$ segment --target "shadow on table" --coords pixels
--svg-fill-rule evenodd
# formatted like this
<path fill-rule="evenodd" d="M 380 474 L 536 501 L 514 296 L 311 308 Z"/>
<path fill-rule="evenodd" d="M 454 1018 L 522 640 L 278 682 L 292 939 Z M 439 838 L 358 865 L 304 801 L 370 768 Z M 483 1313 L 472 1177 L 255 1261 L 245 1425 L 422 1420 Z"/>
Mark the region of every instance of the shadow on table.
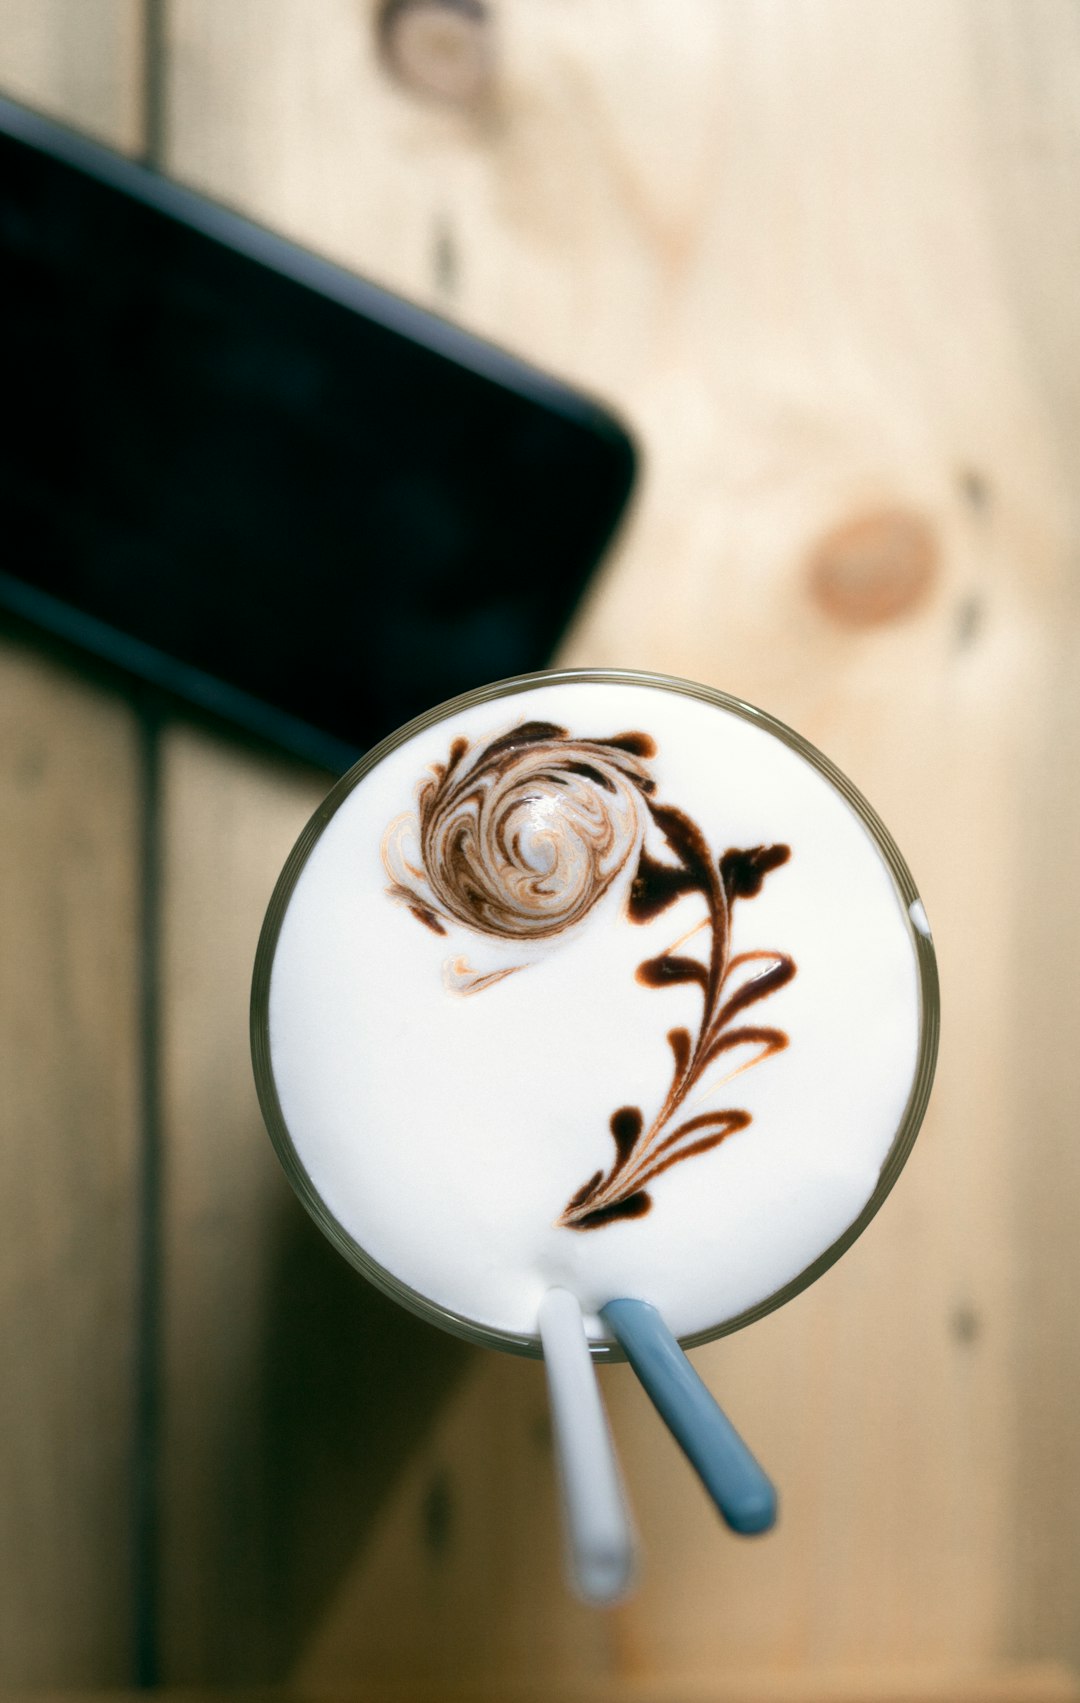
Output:
<path fill-rule="evenodd" d="M 211 1552 L 191 1559 L 204 1573 L 195 1593 L 203 1608 L 191 1649 L 177 1653 L 185 1671 L 167 1675 L 172 1682 L 268 1682 L 284 1678 L 346 1570 L 371 1534 L 378 1512 L 477 1350 L 413 1317 L 368 1284 L 334 1250 L 292 1197 L 282 1202 L 275 1218 L 261 1338 L 254 1346 L 253 1377 L 238 1374 L 230 1414 L 221 1417 L 213 1474 L 221 1486 L 222 1504 L 203 1525 Z"/>

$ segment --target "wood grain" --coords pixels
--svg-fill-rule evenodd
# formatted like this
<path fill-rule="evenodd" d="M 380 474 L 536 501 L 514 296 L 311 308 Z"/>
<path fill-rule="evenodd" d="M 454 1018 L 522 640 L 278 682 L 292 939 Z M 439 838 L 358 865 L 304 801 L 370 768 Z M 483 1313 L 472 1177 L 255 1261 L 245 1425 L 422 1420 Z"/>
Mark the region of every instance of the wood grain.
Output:
<path fill-rule="evenodd" d="M 123 703 L 4 631 L 0 643 L 0 1117 L 5 1159 L 0 1205 L 0 1643 L 0 1686 L 130 1684 L 134 1678 L 135 1380 L 136 1263 L 140 1104 L 139 982 L 141 762 L 135 719 Z M 141 5 L 132 0 L 3 0 L 0 4 L 0 89 L 127 149 L 139 144 Z"/>
<path fill-rule="evenodd" d="M 0 0 L 0 88 L 5 95 L 39 109 L 126 152 L 137 152 L 142 148 L 144 115 L 143 57 L 144 43 L 144 9 L 142 0 Z"/>
<path fill-rule="evenodd" d="M 284 1179 L 262 1124 L 248 1058 L 248 1005 L 252 966 L 263 914 L 287 852 L 326 788 L 326 779 L 201 734 L 174 728 L 164 746 L 164 843 L 163 1046 L 165 1110 L 163 1425 L 161 1465 L 161 1674 L 171 1682 L 267 1680 L 285 1672 L 425 1432 L 431 1413 L 464 1366 L 464 1346 L 400 1313 L 345 1266 L 304 1214 Z"/>
<path fill-rule="evenodd" d="M 1077 1703 L 1080 1693 L 1075 1676 L 1058 1663 L 1002 1663 L 985 1670 L 920 1669 L 904 1667 L 883 1672 L 849 1669 L 823 1673 L 743 1672 L 719 1676 L 705 1673 L 672 1681 L 626 1678 L 595 1682 L 578 1679 L 532 1682 L 525 1678 L 486 1685 L 463 1685 L 453 1678 L 420 1685 L 407 1683 L 352 1684 L 330 1690 L 240 1686 L 228 1689 L 169 1687 L 155 1691 L 162 1703 Z M 136 1703 L 146 1692 L 38 1691 L 6 1694 L 6 1703 Z"/>
<path fill-rule="evenodd" d="M 280 1239 L 276 1224 L 292 1204 L 262 1128 L 248 1062 L 247 1009 L 252 964 L 262 915 L 280 865 L 322 789 L 284 764 L 260 763 L 220 742 L 178 729 L 165 736 L 163 751 L 164 936 L 162 953 L 164 1134 L 168 1158 L 164 1184 L 163 1448 L 161 1466 L 162 1672 L 183 1679 L 210 1669 L 222 1678 L 263 1677 L 259 1638 L 269 1640 L 281 1605 L 272 1599 L 272 1483 L 267 1451 L 275 1371 L 270 1356 L 280 1323 L 267 1309 L 275 1276 L 269 1264 Z"/>
<path fill-rule="evenodd" d="M 377 1525 L 355 1554 L 303 1655 L 299 1673 L 316 1688 L 341 1684 L 349 1671 L 381 1686 L 431 1686 L 441 1677 L 512 1693 L 528 1676 L 542 1675 L 546 1686 L 562 1675 L 597 1682 L 615 1666 L 612 1619 L 574 1600 L 566 1583 L 543 1370 L 539 1364 L 478 1351 L 464 1381 L 435 1418 L 428 1436 L 389 1498 Z M 408 1604 L 409 1636 L 403 1636 L 403 1605 Z"/>
<path fill-rule="evenodd" d="M 1017 1130 L 1017 1306 L 1021 1323 L 1016 1370 L 1015 1450 L 1008 1489 L 1016 1512 L 1017 1576 L 1008 1639 L 1018 1653 L 1080 1649 L 1075 1582 L 1080 1576 L 1080 1370 L 1075 1327 L 1077 1201 L 1080 1197 L 1080 1156 L 1071 1135 L 1080 1107 L 1080 1067 L 1068 1040 L 1077 1012 L 1076 957 L 1080 912 L 1076 872 L 1080 833 L 1075 789 L 1062 780 L 1080 769 L 1080 698 L 1075 661 L 1080 620 L 1080 574 L 1076 572 L 1080 514 L 1080 387 L 1076 357 L 1078 304 L 1074 281 L 1080 272 L 1080 17 L 1075 8 L 1037 6 L 1035 19 L 996 2 L 973 10 L 978 76 L 999 123 L 982 125 L 980 142 L 992 182 L 996 247 L 1028 366 L 1045 406 L 1057 486 L 1067 514 L 1063 552 L 1067 564 L 1052 621 L 1039 743 L 1025 767 L 1016 802 L 1029 831 L 1030 871 L 1012 931 L 1016 964 L 1016 1054 L 1023 1059 L 1023 1099 Z M 1041 49 L 1042 32 L 1053 29 L 1058 50 Z M 1034 1152 L 1028 1153 L 1022 1135 L 1036 1130 Z"/>
<path fill-rule="evenodd" d="M 5 1158 L 0 1207 L 0 1644 L 0 1685 L 122 1683 L 131 1681 L 137 1092 L 138 762 L 131 717 L 125 709 L 6 640 L 0 652 L 0 1108 Z"/>

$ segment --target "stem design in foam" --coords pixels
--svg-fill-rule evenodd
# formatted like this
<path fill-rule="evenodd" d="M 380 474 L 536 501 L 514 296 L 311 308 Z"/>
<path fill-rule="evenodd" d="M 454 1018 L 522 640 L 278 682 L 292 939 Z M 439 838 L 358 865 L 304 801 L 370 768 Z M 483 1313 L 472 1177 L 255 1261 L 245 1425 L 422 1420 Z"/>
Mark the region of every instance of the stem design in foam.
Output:
<path fill-rule="evenodd" d="M 474 749 L 460 736 L 452 742 L 446 763 L 433 764 L 418 790 L 416 812 L 399 816 L 387 829 L 382 848 L 391 897 L 439 936 L 454 924 L 513 949 L 513 958 L 478 971 L 461 956 L 443 966 L 447 985 L 456 994 L 478 993 L 522 968 L 563 935 L 578 928 L 625 871 L 634 870 L 627 883 L 626 915 L 642 925 L 686 897 L 703 899 L 706 915 L 669 949 L 637 967 L 638 982 L 655 989 L 695 982 L 702 992 L 702 1014 L 696 1033 L 682 1026 L 667 1033 L 674 1066 L 666 1098 L 648 1127 L 638 1106 L 621 1106 L 609 1120 L 616 1154 L 609 1170 L 596 1172 L 569 1200 L 557 1223 L 577 1231 L 642 1216 L 652 1205 L 646 1185 L 675 1164 L 708 1151 L 752 1121 L 745 1109 L 710 1109 L 685 1117 L 687 1098 L 718 1062 L 726 1068 L 713 1089 L 788 1045 L 784 1031 L 743 1020 L 745 1012 L 789 982 L 797 968 L 789 955 L 771 949 L 730 954 L 731 920 L 735 903 L 758 895 L 766 877 L 791 856 L 785 844 L 726 850 L 717 860 L 699 827 L 682 811 L 654 800 L 655 784 L 647 765 L 656 748 L 648 734 L 628 731 L 605 739 L 583 739 L 552 723 L 531 720 Z M 701 958 L 681 948 L 706 930 L 708 953 Z"/>

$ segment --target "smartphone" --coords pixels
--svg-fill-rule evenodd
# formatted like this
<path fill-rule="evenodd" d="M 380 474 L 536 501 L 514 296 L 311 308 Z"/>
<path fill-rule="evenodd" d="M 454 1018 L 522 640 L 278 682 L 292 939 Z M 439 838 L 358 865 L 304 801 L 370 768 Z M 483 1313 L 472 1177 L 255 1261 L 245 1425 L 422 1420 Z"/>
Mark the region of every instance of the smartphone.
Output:
<path fill-rule="evenodd" d="M 627 430 L 605 407 L 486 342 L 38 115 L 0 100 L 0 287 L 6 332 L 0 398 L 6 425 L 0 480 L 7 543 L 0 557 L 0 611 L 214 716 L 336 771 L 411 716 L 471 686 L 546 665 L 624 509 L 634 480 L 635 450 Z"/>

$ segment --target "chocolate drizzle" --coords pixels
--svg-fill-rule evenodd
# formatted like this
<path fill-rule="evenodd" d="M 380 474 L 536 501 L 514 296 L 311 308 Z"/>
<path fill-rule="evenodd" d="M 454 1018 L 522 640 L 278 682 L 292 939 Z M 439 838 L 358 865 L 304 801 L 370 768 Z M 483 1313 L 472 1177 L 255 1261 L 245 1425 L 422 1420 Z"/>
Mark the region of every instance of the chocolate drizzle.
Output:
<path fill-rule="evenodd" d="M 670 1029 L 667 1038 L 673 1061 L 672 1080 L 662 1107 L 646 1131 L 640 1108 L 623 1106 L 610 1120 L 617 1155 L 608 1173 L 598 1172 L 570 1199 L 558 1223 L 579 1230 L 599 1228 L 619 1218 L 643 1216 L 652 1203 L 645 1186 L 677 1163 L 710 1150 L 752 1122 L 750 1113 L 740 1108 L 713 1109 L 679 1120 L 676 1116 L 711 1065 L 731 1054 L 734 1067 L 723 1076 L 724 1082 L 788 1046 L 788 1035 L 776 1027 L 733 1023 L 739 1014 L 783 987 L 796 973 L 791 956 L 773 951 L 730 952 L 731 914 L 736 901 L 757 896 L 768 873 L 788 861 L 791 849 L 786 844 L 727 850 L 715 865 L 700 827 L 675 807 L 649 804 L 648 809 L 675 861 L 668 864 L 643 849 L 629 895 L 628 914 L 635 923 L 648 923 L 683 896 L 698 892 L 706 901 L 710 948 L 706 960 L 679 951 L 699 928 L 657 957 L 642 962 L 636 973 L 638 982 L 655 990 L 692 982 L 702 989 L 703 1010 L 696 1036 L 683 1027 Z"/>
<path fill-rule="evenodd" d="M 625 905 L 631 923 L 646 924 L 686 897 L 704 900 L 706 914 L 679 942 L 637 968 L 638 983 L 656 990 L 692 983 L 701 988 L 702 1012 L 696 1032 L 681 1026 L 667 1032 L 673 1072 L 665 1100 L 650 1123 L 637 1106 L 622 1106 L 609 1119 L 616 1155 L 608 1172 L 599 1169 L 571 1198 L 556 1222 L 567 1229 L 590 1230 L 647 1213 L 652 1203 L 646 1185 L 683 1160 L 706 1153 L 752 1121 L 742 1108 L 708 1109 L 685 1117 L 687 1099 L 719 1062 L 723 1073 L 712 1090 L 789 1045 L 782 1029 L 736 1020 L 791 980 L 797 968 L 788 954 L 771 950 L 730 953 L 733 906 L 758 895 L 768 875 L 788 861 L 791 848 L 780 844 L 728 849 L 716 860 L 699 826 L 679 808 L 654 801 L 655 783 L 645 766 L 656 750 L 649 735 L 631 731 L 600 740 L 580 739 L 553 723 L 532 720 L 507 731 L 473 753 L 464 737 L 453 740 L 446 763 L 434 764 L 418 790 L 416 814 L 399 817 L 387 828 L 382 855 L 391 883 L 387 893 L 436 934 L 447 934 L 449 923 L 524 949 L 576 929 L 627 865 L 634 868 Z M 447 984 L 454 992 L 479 993 L 524 966 L 518 961 L 476 971 L 460 956 L 443 966 Z M 682 948 L 707 929 L 708 952 L 700 957 Z"/>
<path fill-rule="evenodd" d="M 448 920 L 502 941 L 536 942 L 559 935 L 581 923 L 639 849 L 644 831 L 642 803 L 655 786 L 643 762 L 655 749 L 647 735 L 629 732 L 607 740 L 576 739 L 556 724 L 531 720 L 501 735 L 470 756 L 468 741 L 455 739 L 445 764 L 435 764 L 419 789 L 416 816 L 404 815 L 391 824 L 383 841 L 383 859 L 392 881 L 389 893 L 429 927 L 444 932 Z"/>

